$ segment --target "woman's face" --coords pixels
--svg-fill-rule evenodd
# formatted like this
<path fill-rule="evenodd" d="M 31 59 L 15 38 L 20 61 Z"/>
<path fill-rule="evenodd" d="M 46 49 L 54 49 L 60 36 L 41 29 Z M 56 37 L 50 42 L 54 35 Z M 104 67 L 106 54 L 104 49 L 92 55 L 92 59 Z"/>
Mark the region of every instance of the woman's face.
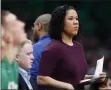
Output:
<path fill-rule="evenodd" d="M 69 36 L 72 37 L 76 35 L 77 35 L 79 26 L 78 16 L 76 11 L 73 9 L 71 9 L 67 11 L 66 14 L 64 21 L 64 33 Z"/>

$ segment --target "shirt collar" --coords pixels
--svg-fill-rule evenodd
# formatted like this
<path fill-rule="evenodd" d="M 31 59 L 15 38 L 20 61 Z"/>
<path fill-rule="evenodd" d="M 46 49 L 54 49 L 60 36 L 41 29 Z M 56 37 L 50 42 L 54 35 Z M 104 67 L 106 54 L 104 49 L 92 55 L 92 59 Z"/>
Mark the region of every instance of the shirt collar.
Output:
<path fill-rule="evenodd" d="M 39 40 L 39 41 L 45 39 L 45 38 L 49 38 L 49 35 L 44 35 L 46 36 L 42 36 Z"/>
<path fill-rule="evenodd" d="M 25 77 L 29 80 L 30 80 L 30 76 L 29 72 L 28 72 L 25 70 L 21 68 L 19 68 L 19 71 L 21 75 Z"/>

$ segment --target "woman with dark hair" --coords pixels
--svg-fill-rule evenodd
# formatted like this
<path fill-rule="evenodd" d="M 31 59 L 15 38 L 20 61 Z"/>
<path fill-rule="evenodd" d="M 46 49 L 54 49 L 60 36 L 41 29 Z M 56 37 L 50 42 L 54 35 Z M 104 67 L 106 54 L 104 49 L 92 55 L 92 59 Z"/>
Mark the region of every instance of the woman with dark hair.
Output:
<path fill-rule="evenodd" d="M 65 6 L 60 6 L 58 7 L 53 11 L 51 20 L 49 26 L 49 34 L 52 39 L 52 41 L 48 46 L 43 53 L 41 57 L 39 71 L 37 78 L 37 84 L 47 86 L 60 89 L 70 90 L 71 89 L 75 89 L 78 85 L 80 81 L 80 80 L 84 79 L 85 75 L 87 72 L 87 62 L 86 62 L 83 48 L 81 44 L 74 40 L 74 38 L 78 33 L 79 25 L 78 16 L 76 11 L 72 6 L 64 5 Z"/>

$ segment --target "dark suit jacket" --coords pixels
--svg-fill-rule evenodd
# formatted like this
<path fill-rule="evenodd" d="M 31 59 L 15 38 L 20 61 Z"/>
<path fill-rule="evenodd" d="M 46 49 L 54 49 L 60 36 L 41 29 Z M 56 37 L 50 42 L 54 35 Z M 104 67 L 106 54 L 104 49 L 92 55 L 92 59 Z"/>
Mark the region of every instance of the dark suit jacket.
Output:
<path fill-rule="evenodd" d="M 19 81 L 18 85 L 19 83 L 18 88 L 20 90 L 29 90 L 29 89 L 26 83 L 21 75 L 19 73 Z M 30 82 L 33 88 L 33 90 L 37 90 L 37 85 L 33 80 L 31 77 Z"/>

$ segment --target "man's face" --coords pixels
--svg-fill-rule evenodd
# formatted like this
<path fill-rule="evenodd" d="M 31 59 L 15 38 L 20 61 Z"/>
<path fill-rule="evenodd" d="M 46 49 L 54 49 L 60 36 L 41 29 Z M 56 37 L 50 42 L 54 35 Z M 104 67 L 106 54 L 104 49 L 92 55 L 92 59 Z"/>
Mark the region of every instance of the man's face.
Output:
<path fill-rule="evenodd" d="M 40 31 L 41 27 L 41 24 L 39 22 L 38 24 L 34 24 L 33 31 L 34 36 L 38 38 L 39 38 L 39 34 L 41 30 Z"/>
<path fill-rule="evenodd" d="M 14 14 L 10 13 L 6 16 L 6 18 L 5 19 L 7 23 L 6 25 L 6 29 L 10 32 L 13 37 L 13 43 L 16 45 L 20 45 L 22 43 L 26 40 L 26 33 L 24 32 L 24 28 L 25 24 L 21 21 L 17 19 L 17 18 Z"/>
<path fill-rule="evenodd" d="M 22 68 L 26 70 L 31 68 L 34 57 L 32 51 L 33 53 L 33 49 L 31 44 L 28 43 L 24 45 L 23 48 L 20 53 L 18 58 L 19 64 Z"/>
<path fill-rule="evenodd" d="M 3 28 L 3 26 L 1 27 L 2 31 L 1 38 L 2 36 L 1 40 L 2 38 L 1 43 L 1 47 L 2 51 L 7 50 L 8 45 L 7 47 L 8 44 L 9 46 L 9 43 L 13 41 L 12 35 Z"/>

